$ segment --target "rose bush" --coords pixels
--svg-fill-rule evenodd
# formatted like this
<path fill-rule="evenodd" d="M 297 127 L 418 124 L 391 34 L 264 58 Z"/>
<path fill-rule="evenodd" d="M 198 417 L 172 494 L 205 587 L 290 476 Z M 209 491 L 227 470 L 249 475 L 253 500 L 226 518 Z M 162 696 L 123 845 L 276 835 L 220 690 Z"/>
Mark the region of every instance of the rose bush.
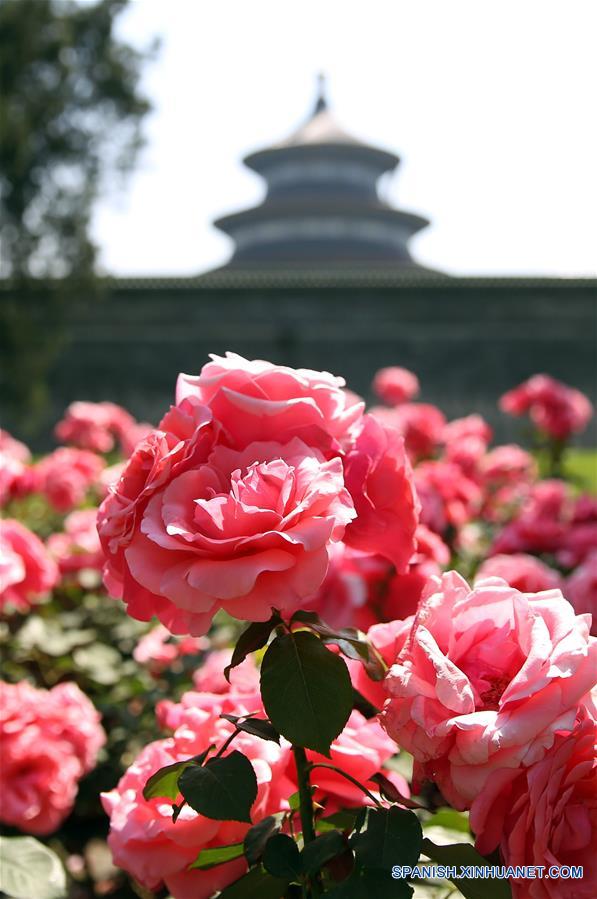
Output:
<path fill-rule="evenodd" d="M 453 881 L 462 895 L 552 899 L 595 894 L 595 871 L 589 847 L 594 839 L 594 722 L 597 717 L 595 640 L 589 634 L 594 606 L 597 502 L 572 475 L 563 436 L 542 437 L 531 453 L 518 445 L 492 446 L 492 430 L 478 414 L 448 421 L 436 406 L 411 402 L 419 389 L 415 377 L 398 369 L 380 373 L 374 388 L 391 407 L 365 411 L 363 401 L 332 374 L 284 367 L 229 354 L 208 361 L 198 376 L 180 375 L 174 404 L 153 429 L 112 404 L 73 404 L 58 429 L 69 444 L 40 459 L 5 432 L 0 432 L 0 501 L 4 506 L 0 562 L 0 633 L 7 684 L 0 748 L 8 760 L 3 833 L 47 835 L 67 866 L 70 899 L 170 896 L 343 896 L 410 897 L 415 885 L 389 877 L 393 864 L 415 864 L 420 854 L 445 864 L 492 864 L 584 864 L 582 880 Z M 541 402 L 563 420 L 561 397 L 577 411 L 588 406 L 559 388 Z M 446 884 L 425 883 L 425 896 L 444 899 Z M 106 856 L 107 811 L 112 862 Z M 99 502 L 99 538 L 92 525 Z"/>

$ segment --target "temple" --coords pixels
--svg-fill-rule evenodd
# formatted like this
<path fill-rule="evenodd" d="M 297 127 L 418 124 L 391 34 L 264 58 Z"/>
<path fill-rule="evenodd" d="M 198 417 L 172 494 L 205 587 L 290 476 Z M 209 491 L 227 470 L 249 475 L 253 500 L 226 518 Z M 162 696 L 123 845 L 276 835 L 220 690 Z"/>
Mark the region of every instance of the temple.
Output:
<path fill-rule="evenodd" d="M 326 99 L 324 78 L 320 76 L 315 106 L 307 121 L 287 139 L 274 146 L 252 153 L 243 160 L 246 165 L 265 179 L 268 190 L 261 205 L 219 219 L 214 224 L 234 240 L 234 253 L 223 269 L 308 268 L 341 265 L 355 267 L 381 266 L 386 269 L 405 268 L 413 272 L 422 269 L 412 258 L 408 245 L 410 238 L 430 223 L 414 213 L 392 208 L 381 198 L 378 188 L 379 177 L 396 168 L 400 160 L 395 154 L 363 143 L 344 131 L 336 122 Z"/>

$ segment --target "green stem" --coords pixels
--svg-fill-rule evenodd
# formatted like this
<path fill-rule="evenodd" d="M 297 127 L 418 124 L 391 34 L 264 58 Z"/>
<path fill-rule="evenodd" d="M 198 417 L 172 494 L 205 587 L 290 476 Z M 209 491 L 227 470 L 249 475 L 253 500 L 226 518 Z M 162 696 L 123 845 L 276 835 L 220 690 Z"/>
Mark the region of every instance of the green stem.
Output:
<path fill-rule="evenodd" d="M 293 753 L 297 770 L 297 775 L 299 791 L 300 809 L 300 814 L 303 836 L 305 844 L 311 842 L 316 838 L 313 820 L 313 806 L 309 776 L 309 765 L 305 751 L 302 747 L 293 746 Z"/>
<path fill-rule="evenodd" d="M 312 770 L 316 768 L 325 768 L 336 772 L 352 783 L 364 792 L 375 804 L 378 808 L 383 808 L 382 803 L 362 784 L 348 773 L 337 767 L 335 765 L 323 763 L 317 763 L 309 765 L 309 769 Z"/>
<path fill-rule="evenodd" d="M 236 737 L 241 731 L 237 728 L 228 738 L 218 751 L 214 757 L 214 758 L 218 758 L 222 756 L 224 752 Z"/>
<path fill-rule="evenodd" d="M 303 839 L 305 845 L 314 841 L 316 837 L 314 825 L 314 812 L 309 775 L 310 767 L 303 747 L 293 746 L 293 753 L 296 766 L 300 807 L 300 815 Z M 311 899 L 317 899 L 321 895 L 320 886 L 316 876 L 309 881 Z M 303 884 L 304 893 L 306 884 Z"/>

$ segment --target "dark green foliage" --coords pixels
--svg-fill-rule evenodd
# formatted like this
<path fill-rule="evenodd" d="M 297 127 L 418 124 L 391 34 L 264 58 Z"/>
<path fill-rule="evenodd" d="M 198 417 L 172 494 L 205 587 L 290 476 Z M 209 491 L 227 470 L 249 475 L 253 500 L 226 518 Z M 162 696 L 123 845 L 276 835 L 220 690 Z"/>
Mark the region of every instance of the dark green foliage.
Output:
<path fill-rule="evenodd" d="M 270 645 L 264 656 L 261 671 L 261 691 L 266 711 L 274 727 L 292 743 L 328 755 L 331 743 L 344 727 L 352 709 L 352 688 L 346 664 L 339 656 L 329 651 L 316 635 L 303 631 L 279 636 Z"/>

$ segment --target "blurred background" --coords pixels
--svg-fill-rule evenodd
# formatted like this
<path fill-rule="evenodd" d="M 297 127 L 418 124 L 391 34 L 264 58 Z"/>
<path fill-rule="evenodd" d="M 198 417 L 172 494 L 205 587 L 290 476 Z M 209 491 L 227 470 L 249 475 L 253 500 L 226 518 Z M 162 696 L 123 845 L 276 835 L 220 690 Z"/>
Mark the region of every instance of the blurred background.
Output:
<path fill-rule="evenodd" d="M 171 401 L 178 371 L 198 372 L 210 352 L 236 351 L 244 356 L 341 373 L 353 389 L 367 397 L 372 374 L 383 365 L 404 365 L 420 375 L 424 400 L 436 403 L 451 417 L 478 410 L 494 425 L 501 440 L 517 425 L 498 416 L 495 402 L 502 392 L 537 371 L 546 371 L 595 397 L 597 301 L 597 128 L 595 114 L 597 8 L 592 0 L 507 2 L 376 0 L 367 4 L 222 0 L 217 5 L 181 0 L 1 0 L 0 5 L 0 187 L 2 196 L 0 309 L 1 423 L 39 450 L 51 445 L 51 427 L 74 399 L 112 400 L 154 423 Z"/>

